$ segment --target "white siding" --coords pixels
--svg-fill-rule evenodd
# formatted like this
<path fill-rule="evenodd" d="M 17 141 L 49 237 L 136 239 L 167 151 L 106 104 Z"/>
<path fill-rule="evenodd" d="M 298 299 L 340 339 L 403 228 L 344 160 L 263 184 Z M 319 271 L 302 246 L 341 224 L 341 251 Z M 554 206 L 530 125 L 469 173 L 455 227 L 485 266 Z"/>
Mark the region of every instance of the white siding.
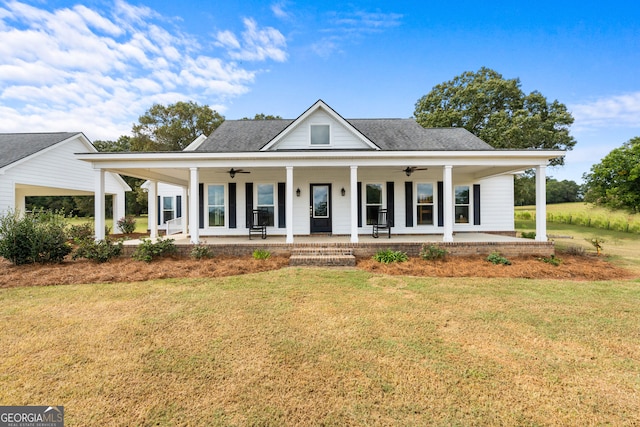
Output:
<path fill-rule="evenodd" d="M 361 149 L 370 147 L 366 144 L 355 134 L 330 116 L 329 114 L 322 110 L 318 110 L 306 119 L 302 121 L 281 141 L 271 149 L 315 149 L 310 144 L 310 124 L 326 124 L 330 125 L 330 146 L 320 146 L 317 148 L 348 149 Z"/>
<path fill-rule="evenodd" d="M 481 194 L 481 215 L 482 221 L 480 226 L 476 226 L 475 230 L 482 231 L 514 231 L 514 186 L 513 175 L 505 175 L 479 181 Z"/>

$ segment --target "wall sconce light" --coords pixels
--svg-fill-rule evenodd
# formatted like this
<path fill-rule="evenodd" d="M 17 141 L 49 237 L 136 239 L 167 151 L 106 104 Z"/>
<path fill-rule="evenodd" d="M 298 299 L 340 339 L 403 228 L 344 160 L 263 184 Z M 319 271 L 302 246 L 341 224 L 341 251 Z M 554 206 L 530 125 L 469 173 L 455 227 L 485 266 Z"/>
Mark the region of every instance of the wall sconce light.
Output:
<path fill-rule="evenodd" d="M 300 197 L 301 192 L 300 188 L 297 188 L 296 192 L 296 196 L 299 197 Z"/>
<path fill-rule="evenodd" d="M 341 195 L 344 197 L 346 193 L 345 188 L 344 190 L 344 186 L 341 190 Z"/>

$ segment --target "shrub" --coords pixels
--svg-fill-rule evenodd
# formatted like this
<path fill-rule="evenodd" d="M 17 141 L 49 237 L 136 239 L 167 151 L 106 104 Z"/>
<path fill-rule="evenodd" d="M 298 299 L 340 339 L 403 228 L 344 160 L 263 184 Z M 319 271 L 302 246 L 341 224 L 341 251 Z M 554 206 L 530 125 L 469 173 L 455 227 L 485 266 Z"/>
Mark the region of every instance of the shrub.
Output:
<path fill-rule="evenodd" d="M 16 265 L 35 263 L 55 263 L 62 262 L 65 256 L 71 252 L 72 248 L 67 242 L 66 225 L 63 215 L 52 212 L 38 211 L 33 213 L 22 215 L 16 212 L 9 212 L 0 218 L 0 255 Z"/>
<path fill-rule="evenodd" d="M 534 231 L 526 232 L 528 231 L 524 231 L 521 233 L 521 237 L 524 238 L 531 239 L 535 239 L 536 235 L 536 232 Z"/>
<path fill-rule="evenodd" d="M 190 257 L 198 260 L 211 258 L 214 256 L 213 255 L 209 247 L 205 245 L 199 244 L 193 247 L 190 253 Z"/>
<path fill-rule="evenodd" d="M 86 222 L 84 223 L 71 225 L 68 229 L 68 235 L 71 240 L 77 241 L 93 239 L 94 235 L 94 225 L 90 222 Z"/>
<path fill-rule="evenodd" d="M 132 216 L 126 216 L 117 220 L 117 228 L 124 234 L 130 234 L 134 232 L 136 228 L 136 221 L 134 217 Z"/>
<path fill-rule="evenodd" d="M 567 246 L 566 248 L 562 249 L 562 252 L 569 255 L 580 256 L 585 256 L 586 252 L 584 247 L 575 245 L 570 245 L 572 246 Z"/>
<path fill-rule="evenodd" d="M 404 252 L 398 251 L 394 251 L 390 249 L 385 249 L 387 250 L 382 250 L 377 252 L 372 258 L 377 261 L 383 263 L 387 264 L 393 262 L 404 262 L 408 260 L 408 255 Z"/>
<path fill-rule="evenodd" d="M 252 255 L 254 259 L 261 260 L 265 260 L 269 258 L 271 254 L 268 250 L 262 249 L 255 249 Z"/>
<path fill-rule="evenodd" d="M 600 239 L 600 238 L 595 237 L 591 239 L 586 239 L 596 248 L 597 254 L 598 255 L 600 255 L 603 248 L 603 245 L 602 245 L 605 241 L 604 239 Z"/>
<path fill-rule="evenodd" d="M 84 239 L 75 241 L 78 245 L 72 259 L 85 258 L 99 263 L 103 263 L 108 261 L 112 258 L 120 256 L 123 250 L 123 245 L 122 241 L 119 241 L 115 244 L 108 239 L 96 241 L 92 239 Z"/>
<path fill-rule="evenodd" d="M 497 265 L 497 264 L 506 265 L 511 265 L 511 261 L 506 258 L 502 256 L 497 252 L 493 252 L 487 257 L 487 261 Z"/>
<path fill-rule="evenodd" d="M 560 258 L 555 257 L 555 255 L 553 254 L 549 257 L 542 257 L 538 259 L 541 261 L 550 264 L 554 266 L 559 266 L 561 263 L 562 262 Z"/>
<path fill-rule="evenodd" d="M 433 260 L 444 259 L 447 254 L 446 250 L 435 245 L 423 245 L 421 249 L 420 254 L 421 258 L 425 260 Z"/>
<path fill-rule="evenodd" d="M 152 239 L 142 239 L 142 242 L 137 247 L 132 256 L 132 258 L 139 261 L 150 262 L 154 259 L 176 253 L 177 249 L 174 243 L 174 239 L 164 239 L 158 238 L 155 243 L 150 240 Z"/>

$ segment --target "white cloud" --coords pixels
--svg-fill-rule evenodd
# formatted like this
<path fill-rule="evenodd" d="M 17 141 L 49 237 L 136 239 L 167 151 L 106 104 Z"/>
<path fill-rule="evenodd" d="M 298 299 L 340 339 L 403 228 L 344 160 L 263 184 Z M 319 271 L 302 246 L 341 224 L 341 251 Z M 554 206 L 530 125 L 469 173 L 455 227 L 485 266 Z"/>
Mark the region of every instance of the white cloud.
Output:
<path fill-rule="evenodd" d="M 258 28 L 256 21 L 250 18 L 245 18 L 243 22 L 245 26 L 245 30 L 242 34 L 242 42 L 232 33 L 228 31 L 222 31 L 217 34 L 218 45 L 226 47 L 231 58 L 239 60 L 252 61 L 263 61 L 271 59 L 275 61 L 282 62 L 287 59 L 286 46 L 286 39 L 277 29 L 270 27 L 262 28 Z"/>
<path fill-rule="evenodd" d="M 640 128 L 640 92 L 635 92 L 626 94 L 611 96 L 580 104 L 571 105 L 569 108 L 575 120 L 573 128 L 577 130 L 618 127 L 631 127 Z"/>
<path fill-rule="evenodd" d="M 285 10 L 286 5 L 287 7 L 287 2 L 283 1 L 282 1 L 271 4 L 271 9 L 273 13 L 277 18 L 282 19 L 289 19 L 290 17 L 290 13 Z"/>
<path fill-rule="evenodd" d="M 84 131 L 91 139 L 113 139 L 130 132 L 132 123 L 155 102 L 166 104 L 184 100 L 191 100 L 213 106 L 223 114 L 225 101 L 249 91 L 259 71 L 222 58 L 205 43 L 203 47 L 195 36 L 178 31 L 171 21 L 145 6 L 134 6 L 122 0 L 116 0 L 110 10 L 99 10 L 81 5 L 50 10 L 11 0 L 0 8 L 0 131 L 22 132 L 43 131 Z M 220 31 L 217 43 L 229 49 L 230 58 L 254 61 L 286 61 L 286 40 L 279 31 L 271 27 L 260 28 L 252 18 L 244 19 L 245 29 L 239 40 L 229 31 Z"/>

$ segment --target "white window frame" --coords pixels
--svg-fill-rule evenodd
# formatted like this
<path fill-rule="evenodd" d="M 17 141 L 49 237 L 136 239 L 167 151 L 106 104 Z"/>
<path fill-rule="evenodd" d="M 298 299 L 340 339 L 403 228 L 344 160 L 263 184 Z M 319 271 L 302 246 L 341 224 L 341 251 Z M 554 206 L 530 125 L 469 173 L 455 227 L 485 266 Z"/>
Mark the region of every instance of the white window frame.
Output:
<path fill-rule="evenodd" d="M 259 209 L 262 207 L 273 207 L 273 224 L 267 225 L 270 227 L 275 227 L 277 222 L 278 214 L 277 188 L 277 184 L 271 182 L 263 182 L 254 184 L 254 209 Z M 267 185 L 271 186 L 273 193 L 273 205 L 260 205 L 258 199 L 259 187 Z"/>
<path fill-rule="evenodd" d="M 366 225 L 372 225 L 372 221 L 371 223 L 368 216 L 368 206 L 379 206 L 379 209 L 385 209 L 386 193 L 386 186 L 384 182 L 365 182 L 364 185 L 364 196 L 362 201 L 364 205 L 364 219 Z M 381 200 L 380 204 L 369 204 L 367 198 L 367 187 L 371 185 L 380 186 L 381 188 Z"/>
<path fill-rule="evenodd" d="M 227 200 L 228 194 L 227 183 L 209 183 L 205 185 L 205 194 L 206 205 L 205 218 L 205 227 L 208 228 L 220 229 L 228 227 L 228 205 Z M 224 210 L 224 225 L 211 225 L 209 221 L 210 221 L 210 213 L 209 209 L 213 206 L 222 206 Z M 223 205 L 214 205 L 210 203 L 209 198 L 209 187 L 213 186 L 222 187 L 224 193 L 223 196 Z"/>
<path fill-rule="evenodd" d="M 454 186 L 454 223 L 458 225 L 467 225 L 472 224 L 472 217 L 473 213 L 472 208 L 473 204 L 472 195 L 472 190 L 473 186 L 469 184 L 460 184 Z M 457 199 L 456 195 L 457 189 L 462 187 L 466 187 L 468 192 L 468 198 L 467 203 L 457 203 Z M 458 207 L 467 207 L 467 216 L 466 221 L 461 221 L 462 216 L 456 213 Z"/>
<path fill-rule="evenodd" d="M 320 148 L 332 146 L 332 132 L 331 125 L 328 123 L 313 123 L 309 125 L 309 146 L 312 147 L 322 147 Z M 328 143 L 324 144 L 313 143 L 312 133 L 313 133 L 312 129 L 315 127 L 326 127 L 328 130 Z"/>
<path fill-rule="evenodd" d="M 437 221 L 437 185 L 433 182 L 416 182 L 414 192 L 415 190 L 415 195 L 414 210 L 416 217 L 416 226 L 423 227 L 432 227 L 436 225 Z M 431 206 L 432 212 L 432 220 L 431 224 L 420 224 L 420 217 L 418 214 L 418 206 Z M 419 198 L 419 193 L 418 189 L 419 185 L 431 185 L 432 193 L 431 191 L 432 201 L 429 203 L 420 203 Z"/>
<path fill-rule="evenodd" d="M 168 220 L 165 214 L 165 212 L 172 212 L 172 218 L 169 219 L 175 219 L 176 217 L 176 197 L 174 196 L 162 196 L 161 199 L 161 203 L 162 203 L 161 207 L 162 215 L 162 224 L 165 224 Z M 165 209 L 165 205 L 164 203 L 166 199 L 171 200 L 171 204 L 172 208 L 170 209 Z"/>

